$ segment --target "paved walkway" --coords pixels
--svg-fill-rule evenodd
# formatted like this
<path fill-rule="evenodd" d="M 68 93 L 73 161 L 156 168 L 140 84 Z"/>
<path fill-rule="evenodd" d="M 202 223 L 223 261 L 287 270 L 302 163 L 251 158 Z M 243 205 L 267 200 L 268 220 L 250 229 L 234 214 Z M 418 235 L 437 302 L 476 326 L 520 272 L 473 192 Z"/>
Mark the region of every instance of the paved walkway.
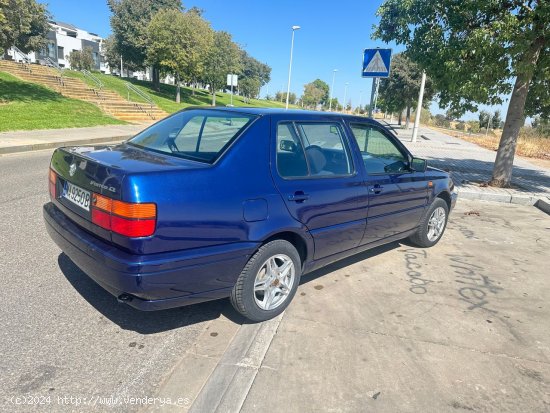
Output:
<path fill-rule="evenodd" d="M 77 128 L 44 130 L 5 132 L 0 132 L 0 154 L 20 152 L 53 148 L 66 145 L 90 144 L 127 139 L 145 128 L 147 124 L 134 124 L 130 125 L 117 125 Z"/>
<path fill-rule="evenodd" d="M 535 165 L 524 158 L 516 157 L 514 161 L 513 177 L 512 182 L 515 188 L 507 189 L 488 187 L 480 187 L 480 183 L 486 182 L 490 179 L 496 153 L 464 140 L 447 135 L 439 131 L 421 127 L 419 131 L 418 138 L 416 143 L 411 142 L 412 130 L 396 129 L 394 130 L 399 138 L 414 155 L 428 159 L 430 165 L 450 171 L 454 181 L 458 187 L 462 197 L 533 205 L 540 199 L 550 202 L 550 169 Z"/>

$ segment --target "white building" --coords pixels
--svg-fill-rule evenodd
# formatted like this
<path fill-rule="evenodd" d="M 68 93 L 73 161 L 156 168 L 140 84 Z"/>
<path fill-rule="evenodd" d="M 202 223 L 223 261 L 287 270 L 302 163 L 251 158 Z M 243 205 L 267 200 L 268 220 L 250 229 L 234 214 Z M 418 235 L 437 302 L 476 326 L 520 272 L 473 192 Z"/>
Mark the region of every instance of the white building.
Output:
<path fill-rule="evenodd" d="M 28 56 L 32 62 L 42 63 L 45 64 L 48 58 L 63 68 L 70 68 L 68 57 L 72 51 L 79 51 L 89 47 L 92 51 L 92 56 L 94 60 L 94 65 L 92 69 L 108 74 L 110 73 L 109 66 L 105 61 L 102 52 L 103 38 L 98 35 L 76 27 L 68 23 L 56 21 L 49 21 L 51 29 L 47 35 L 48 42 L 46 49 L 38 52 L 31 52 Z M 12 50 L 11 55 L 16 60 L 21 60 L 20 56 Z"/>

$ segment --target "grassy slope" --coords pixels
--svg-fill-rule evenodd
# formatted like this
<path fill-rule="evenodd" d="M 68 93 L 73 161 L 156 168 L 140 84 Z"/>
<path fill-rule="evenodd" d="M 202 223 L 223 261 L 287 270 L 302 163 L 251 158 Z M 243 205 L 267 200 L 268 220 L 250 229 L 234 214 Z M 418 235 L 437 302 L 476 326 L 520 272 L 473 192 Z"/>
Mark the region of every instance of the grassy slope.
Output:
<path fill-rule="evenodd" d="M 192 88 L 181 87 L 181 104 L 175 103 L 176 87 L 172 85 L 162 84 L 160 92 L 154 91 L 150 82 L 126 78 L 121 79 L 117 77 L 98 73 L 93 74 L 104 83 L 105 87 L 114 91 L 126 99 L 128 95 L 125 82 L 129 81 L 152 98 L 156 105 L 167 112 L 172 113 L 188 106 L 197 105 L 211 105 L 212 97 L 207 91 L 201 90 L 195 90 L 195 96 L 192 95 Z M 279 102 L 253 99 L 248 103 L 244 103 L 243 98 L 239 96 L 233 96 L 233 106 L 277 107 L 284 107 L 284 103 Z M 230 94 L 224 93 L 217 93 L 216 102 L 217 106 L 225 106 L 230 104 Z M 82 73 L 70 70 L 65 70 L 65 76 L 80 78 L 92 86 L 95 86 L 94 83 L 85 78 Z M 143 101 L 139 96 L 132 94 L 129 99 L 139 102 Z"/>
<path fill-rule="evenodd" d="M 0 72 L 0 131 L 46 129 L 50 129 L 91 126 L 111 124 L 121 124 L 126 123 L 112 118 L 106 115 L 95 105 L 79 100 L 67 98 L 45 87 L 32 83 L 23 81 L 4 72 Z"/>

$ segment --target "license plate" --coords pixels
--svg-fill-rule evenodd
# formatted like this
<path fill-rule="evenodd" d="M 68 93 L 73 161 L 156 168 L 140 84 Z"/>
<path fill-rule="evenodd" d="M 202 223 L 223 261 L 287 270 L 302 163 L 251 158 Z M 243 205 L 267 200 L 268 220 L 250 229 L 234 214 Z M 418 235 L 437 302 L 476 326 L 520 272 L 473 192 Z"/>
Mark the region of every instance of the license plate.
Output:
<path fill-rule="evenodd" d="M 89 212 L 90 203 L 91 199 L 91 193 L 69 182 L 65 182 L 63 197 Z"/>

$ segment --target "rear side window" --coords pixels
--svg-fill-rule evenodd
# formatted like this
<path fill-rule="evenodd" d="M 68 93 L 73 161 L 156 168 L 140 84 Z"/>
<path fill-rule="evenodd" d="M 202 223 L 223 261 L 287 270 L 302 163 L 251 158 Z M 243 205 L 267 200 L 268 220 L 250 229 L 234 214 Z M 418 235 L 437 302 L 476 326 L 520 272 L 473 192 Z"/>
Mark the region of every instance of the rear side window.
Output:
<path fill-rule="evenodd" d="M 145 130 L 129 141 L 130 144 L 154 151 L 166 153 L 176 156 L 209 163 L 214 162 L 250 122 L 257 117 L 251 115 L 213 110 L 191 110 L 181 112 L 162 121 Z"/>
<path fill-rule="evenodd" d="M 349 175 L 353 172 L 350 153 L 341 128 L 337 123 L 286 122 L 278 124 L 277 133 L 277 166 L 279 175 L 285 178 L 314 177 L 333 177 Z"/>

